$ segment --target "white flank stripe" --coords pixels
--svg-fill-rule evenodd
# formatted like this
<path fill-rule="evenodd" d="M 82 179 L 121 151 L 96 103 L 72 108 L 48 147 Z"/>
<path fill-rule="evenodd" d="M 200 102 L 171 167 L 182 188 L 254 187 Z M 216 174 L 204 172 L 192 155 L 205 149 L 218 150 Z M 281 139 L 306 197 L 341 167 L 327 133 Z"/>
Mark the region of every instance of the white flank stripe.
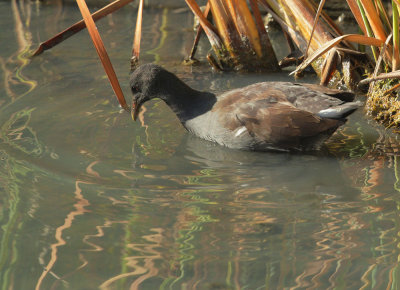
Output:
<path fill-rule="evenodd" d="M 246 131 L 247 131 L 247 129 L 244 125 L 243 127 L 240 127 L 237 131 L 235 135 L 235 137 L 238 137 L 239 136 Z"/>

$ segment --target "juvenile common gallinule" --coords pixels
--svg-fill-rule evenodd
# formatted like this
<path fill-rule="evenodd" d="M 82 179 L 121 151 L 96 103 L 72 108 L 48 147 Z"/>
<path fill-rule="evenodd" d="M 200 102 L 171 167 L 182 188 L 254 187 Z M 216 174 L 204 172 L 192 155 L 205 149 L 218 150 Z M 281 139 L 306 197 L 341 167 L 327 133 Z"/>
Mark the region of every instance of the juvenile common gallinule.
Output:
<path fill-rule="evenodd" d="M 217 97 L 213 93 L 194 90 L 188 86 L 172 73 L 155 64 L 145 64 L 140 66 L 131 74 L 130 84 L 133 95 L 132 114 L 134 121 L 141 107 L 146 101 L 155 98 L 160 98 L 175 112 L 184 127 L 190 132 L 199 137 L 231 148 L 256 151 L 278 150 L 282 151 L 294 151 L 317 150 L 325 140 L 331 136 L 339 126 L 345 123 L 345 118 L 356 110 L 360 106 L 359 102 L 352 102 L 354 98 L 353 93 L 330 89 L 318 85 L 283 82 L 262 82 L 226 92 Z"/>

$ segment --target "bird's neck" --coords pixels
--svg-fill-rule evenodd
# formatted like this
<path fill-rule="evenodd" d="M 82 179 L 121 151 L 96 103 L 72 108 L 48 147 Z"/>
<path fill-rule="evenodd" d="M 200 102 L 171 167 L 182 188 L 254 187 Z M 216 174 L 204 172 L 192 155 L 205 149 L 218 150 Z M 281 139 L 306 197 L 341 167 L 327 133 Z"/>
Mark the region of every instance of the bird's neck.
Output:
<path fill-rule="evenodd" d="M 175 113 L 183 124 L 188 120 L 189 120 L 205 113 L 211 110 L 216 101 L 216 97 L 214 94 L 207 92 L 202 92 L 191 88 L 182 82 L 180 82 L 170 89 L 162 98 L 167 104 Z"/>

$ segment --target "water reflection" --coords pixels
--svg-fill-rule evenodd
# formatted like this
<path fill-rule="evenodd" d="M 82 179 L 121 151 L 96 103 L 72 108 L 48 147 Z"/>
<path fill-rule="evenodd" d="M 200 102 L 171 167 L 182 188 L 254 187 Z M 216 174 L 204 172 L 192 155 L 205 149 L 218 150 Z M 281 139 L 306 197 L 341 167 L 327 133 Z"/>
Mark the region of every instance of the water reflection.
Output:
<path fill-rule="evenodd" d="M 338 238 L 335 231 L 346 232 L 343 228 L 352 216 L 363 211 L 358 201 L 360 191 L 351 187 L 349 179 L 342 173 L 339 161 L 331 156 L 297 155 L 266 153 L 244 152 L 227 149 L 186 134 L 176 154 L 168 158 L 168 162 L 175 164 L 185 163 L 181 158 L 188 159 L 190 165 L 184 168 L 185 173 L 168 165 L 170 175 L 154 172 L 145 176 L 158 181 L 147 185 L 143 179 L 134 188 L 145 190 L 145 196 L 152 195 L 151 202 L 161 206 L 158 215 L 167 207 L 169 214 L 173 206 L 183 202 L 185 222 L 174 223 L 174 227 L 171 231 L 184 233 L 183 239 L 179 239 L 186 258 L 179 262 L 179 268 L 185 272 L 196 273 L 196 279 L 188 280 L 179 276 L 172 282 L 191 287 L 201 283 L 210 287 L 217 286 L 237 288 L 246 286 L 251 288 L 266 287 L 266 284 L 241 284 L 239 280 L 252 281 L 242 271 L 249 268 L 264 273 L 277 271 L 273 265 L 286 257 L 300 257 L 299 263 L 285 265 L 294 269 L 294 273 L 282 273 L 285 277 L 303 272 L 305 262 L 310 261 L 311 273 L 304 273 L 296 279 L 299 287 L 307 287 L 311 285 L 307 280 L 318 278 L 317 273 L 325 279 L 324 269 L 329 265 L 329 270 L 341 263 L 344 258 L 336 251 L 350 251 L 356 244 L 352 246 Z M 170 201 L 170 192 L 179 185 L 170 185 L 171 181 L 178 182 L 182 189 L 174 192 L 174 202 Z M 287 238 L 295 238 L 283 253 L 281 246 Z M 268 284 L 278 288 L 290 286 L 278 284 L 272 277 Z M 227 277 L 226 270 L 233 267 L 236 277 L 231 276 Z M 211 274 L 204 269 L 202 263 L 215 268 Z M 315 252 L 315 257 L 304 257 L 301 253 L 306 250 L 308 254 Z M 142 157 L 141 168 L 146 168 L 143 164 L 152 161 Z M 187 206 L 200 215 L 188 214 Z M 200 253 L 207 252 L 207 259 L 203 261 Z M 200 263 L 198 268 L 194 268 L 193 261 Z M 321 262 L 313 262 L 318 256 Z M 264 253 L 263 257 L 257 257 L 260 252 Z M 180 218 L 181 214 L 177 212 L 176 219 Z M 227 255 L 219 256 L 226 251 Z M 170 225 L 164 229 L 169 231 Z M 160 184 L 167 185 L 160 188 Z M 202 276 L 204 281 L 198 280 Z"/>
<path fill-rule="evenodd" d="M 137 124 L 120 112 L 99 65 L 87 34 L 76 35 L 58 47 L 31 61 L 26 58 L 26 50 L 79 19 L 78 10 L 61 2 L 51 5 L 28 1 L 2 1 L 0 5 L 0 17 L 11 29 L 4 31 L 5 44 L 0 51 L 1 76 L 0 121 L 0 286 L 6 289 L 161 289 L 271 289 L 294 288 L 339 289 L 398 288 L 399 226 L 399 146 L 398 136 L 374 126 L 359 111 L 333 137 L 321 153 L 301 155 L 246 152 L 231 150 L 188 135 L 179 124 L 173 113 L 160 100 L 146 103 L 146 110 Z M 146 10 L 143 62 L 159 62 L 175 72 L 192 86 L 217 92 L 265 79 L 285 80 L 287 72 L 272 75 L 211 73 L 207 64 L 192 68 L 177 65 L 190 49 L 193 33 L 190 28 L 192 17 L 188 10 L 178 10 L 172 5 L 161 8 L 154 6 Z M 137 11 L 128 7 L 98 23 L 121 81 L 127 84 L 132 29 Z M 208 51 L 205 41 L 199 48 Z"/>

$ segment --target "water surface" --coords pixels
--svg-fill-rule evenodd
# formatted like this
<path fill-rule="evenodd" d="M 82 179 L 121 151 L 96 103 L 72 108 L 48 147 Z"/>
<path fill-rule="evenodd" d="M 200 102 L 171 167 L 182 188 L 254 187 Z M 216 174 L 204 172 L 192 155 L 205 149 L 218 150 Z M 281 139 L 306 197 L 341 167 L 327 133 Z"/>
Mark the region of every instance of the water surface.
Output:
<path fill-rule="evenodd" d="M 79 33 L 58 46 L 31 60 L 26 59 L 27 51 L 80 18 L 77 6 L 61 2 L 47 3 L 13 0 L 0 2 L 1 43 L 0 56 L 0 289 L 213 289 L 399 289 L 399 189 L 399 145 L 397 136 L 376 125 L 358 112 L 331 139 L 324 150 L 316 154 L 287 154 L 246 152 L 230 150 L 188 135 L 165 104 L 156 100 L 146 103 L 144 112 L 135 124 L 125 112 L 121 112 L 86 31 Z M 145 9 L 141 61 L 159 63 L 177 74 L 195 88 L 217 92 L 265 80 L 291 80 L 288 71 L 276 74 L 222 74 L 213 72 L 203 59 L 209 48 L 206 41 L 201 44 L 198 56 L 203 63 L 193 68 L 179 65 L 190 49 L 193 36 L 191 13 L 179 4 L 164 7 L 150 6 Z M 129 62 L 136 14 L 136 7 L 131 5 L 97 23 L 127 98 Z M 317 82 L 315 78 L 309 77 L 300 81 Z M 279 48 L 279 57 L 285 53 Z"/>

